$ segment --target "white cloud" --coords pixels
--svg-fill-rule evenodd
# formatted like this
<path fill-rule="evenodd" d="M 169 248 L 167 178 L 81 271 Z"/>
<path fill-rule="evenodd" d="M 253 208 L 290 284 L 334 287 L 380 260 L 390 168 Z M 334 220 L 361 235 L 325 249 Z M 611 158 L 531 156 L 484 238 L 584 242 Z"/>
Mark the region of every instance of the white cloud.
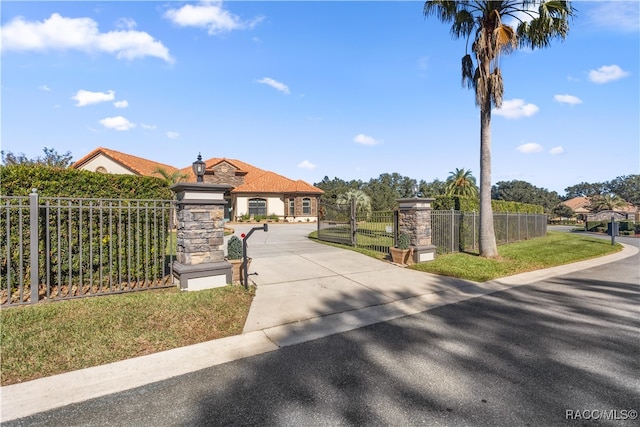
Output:
<path fill-rule="evenodd" d="M 526 104 L 524 100 L 520 99 L 514 99 L 512 100 L 507 100 L 503 101 L 501 108 L 497 109 L 493 109 L 492 112 L 496 115 L 504 117 L 508 119 L 518 119 L 524 117 L 531 117 L 539 111 L 539 107 L 533 104 Z"/>
<path fill-rule="evenodd" d="M 141 127 L 146 130 L 154 130 L 158 127 L 155 125 L 151 125 L 143 123 L 141 123 Z"/>
<path fill-rule="evenodd" d="M 113 102 L 113 105 L 117 108 L 127 108 L 128 106 L 128 102 L 127 100 L 123 100 L 121 101 L 117 101 Z"/>
<path fill-rule="evenodd" d="M 554 95 L 554 100 L 560 103 L 563 103 L 573 105 L 581 104 L 582 100 L 581 99 L 577 97 L 572 95 L 565 94 L 563 95 Z"/>
<path fill-rule="evenodd" d="M 149 56 L 160 58 L 167 62 L 173 62 L 168 49 L 161 43 L 145 32 L 130 30 L 120 30 L 103 33 L 99 31 L 97 22 L 90 18 L 67 18 L 55 13 L 48 18 L 41 22 L 27 21 L 22 17 L 17 17 L 1 28 L 1 42 L 2 50 L 29 51 L 70 50 L 78 50 L 86 52 L 104 52 L 116 55 L 117 59 L 134 59 Z"/>
<path fill-rule="evenodd" d="M 263 17 L 257 17 L 250 21 L 244 21 L 237 16 L 222 8 L 222 2 L 210 1 L 203 1 L 196 5 L 186 5 L 178 9 L 169 9 L 163 16 L 179 26 L 206 28 L 209 35 L 213 35 L 231 31 L 252 28 L 263 20 Z"/>
<path fill-rule="evenodd" d="M 115 27 L 119 29 L 131 30 L 135 29 L 137 25 L 136 21 L 130 18 L 119 18 L 115 23 Z"/>
<path fill-rule="evenodd" d="M 46 85 L 42 85 L 38 87 L 40 88 L 38 89 L 45 91 L 51 91 L 51 89 Z"/>
<path fill-rule="evenodd" d="M 79 107 L 102 102 L 113 101 L 115 97 L 115 93 L 112 89 L 106 92 L 92 92 L 84 90 L 78 90 L 78 92 L 71 98 L 77 101 L 76 107 L 77 106 Z"/>
<path fill-rule="evenodd" d="M 170 131 L 166 133 L 167 137 L 171 139 L 175 139 L 179 137 L 181 135 L 177 132 Z"/>
<path fill-rule="evenodd" d="M 305 160 L 300 163 L 296 166 L 299 168 L 311 170 L 315 169 L 318 166 L 312 163 L 307 160 Z"/>
<path fill-rule="evenodd" d="M 610 65 L 608 66 L 603 66 L 595 70 L 589 70 L 589 80 L 595 83 L 601 84 L 627 77 L 630 73 L 623 70 L 617 65 Z"/>
<path fill-rule="evenodd" d="M 381 140 L 377 140 L 374 138 L 370 136 L 363 134 L 359 134 L 354 137 L 353 141 L 359 144 L 366 145 L 375 145 L 379 144 L 383 141 Z"/>
<path fill-rule="evenodd" d="M 558 146 L 550 149 L 549 153 L 553 155 L 557 155 L 562 154 L 566 151 L 564 149 L 562 146 Z"/>
<path fill-rule="evenodd" d="M 290 94 L 290 91 L 288 87 L 284 84 L 273 79 L 266 77 L 263 78 L 257 81 L 260 83 L 268 85 L 286 94 Z"/>
<path fill-rule="evenodd" d="M 629 32 L 637 32 L 640 28 L 640 6 L 638 2 L 634 1 L 618 1 L 613 4 L 608 2 L 595 6 L 588 10 L 588 23 L 590 27 L 598 27 L 616 31 Z"/>
<path fill-rule="evenodd" d="M 121 116 L 115 117 L 110 117 L 103 119 L 98 122 L 107 128 L 112 129 L 119 131 L 125 131 L 135 127 L 135 125 L 125 118 Z"/>
<path fill-rule="evenodd" d="M 543 147 L 540 145 L 536 143 L 527 143 L 517 147 L 517 150 L 523 153 L 532 153 L 539 152 L 543 151 Z"/>

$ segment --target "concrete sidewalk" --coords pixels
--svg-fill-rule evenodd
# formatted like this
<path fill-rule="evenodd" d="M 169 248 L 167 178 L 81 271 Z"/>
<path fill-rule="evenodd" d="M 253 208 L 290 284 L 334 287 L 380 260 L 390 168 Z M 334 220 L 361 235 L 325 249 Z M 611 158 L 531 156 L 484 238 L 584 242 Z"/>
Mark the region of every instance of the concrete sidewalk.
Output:
<path fill-rule="evenodd" d="M 436 307 L 600 265 L 635 255 L 639 249 L 625 244 L 624 251 L 606 257 L 514 276 L 484 283 L 478 283 L 426 274 L 378 261 L 360 254 L 309 241 L 305 236 L 314 229 L 311 224 L 280 225 L 271 226 L 271 233 L 255 232 L 249 242 L 249 254 L 253 259 L 250 271 L 259 273 L 249 277 L 258 287 L 242 335 L 235 336 L 176 349 L 0 388 L 1 406 L 0 421 L 6 421 L 74 403 L 130 389 L 227 362 L 373 324 L 429 310 Z M 238 226 L 235 233 L 247 232 L 251 227 Z"/>

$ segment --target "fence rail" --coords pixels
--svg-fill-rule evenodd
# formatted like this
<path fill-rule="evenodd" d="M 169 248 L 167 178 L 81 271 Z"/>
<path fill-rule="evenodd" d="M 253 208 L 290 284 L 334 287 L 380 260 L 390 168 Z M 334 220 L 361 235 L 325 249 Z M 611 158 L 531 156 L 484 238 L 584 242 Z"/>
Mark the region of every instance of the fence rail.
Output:
<path fill-rule="evenodd" d="M 5 306 L 33 303 L 42 300 L 58 300 L 126 292 L 173 286 L 171 269 L 175 252 L 175 237 L 170 227 L 175 208 L 174 202 L 166 200 L 138 200 L 40 197 L 35 191 L 30 196 L 22 197 L 0 196 L 0 303 Z"/>
<path fill-rule="evenodd" d="M 396 211 L 376 212 L 356 212 L 355 203 L 339 205 L 323 202 L 318 227 L 318 239 L 368 249 L 389 254 L 389 248 L 394 246 L 398 232 Z M 433 210 L 431 214 L 431 230 L 432 242 L 440 254 L 464 251 L 474 252 L 479 250 L 479 214 L 475 212 L 464 212 L 452 210 L 440 211 Z M 547 216 L 536 214 L 504 213 L 494 213 L 494 225 L 497 244 L 504 244 L 547 235 Z"/>
<path fill-rule="evenodd" d="M 432 231 L 432 242 L 437 248 L 437 253 L 452 253 L 462 251 L 479 251 L 479 212 L 465 212 L 450 210 L 448 211 L 431 211 Z M 547 232 L 547 216 L 538 214 L 512 213 L 493 213 L 496 241 L 498 245 L 511 243 L 532 238 L 545 236 Z"/>

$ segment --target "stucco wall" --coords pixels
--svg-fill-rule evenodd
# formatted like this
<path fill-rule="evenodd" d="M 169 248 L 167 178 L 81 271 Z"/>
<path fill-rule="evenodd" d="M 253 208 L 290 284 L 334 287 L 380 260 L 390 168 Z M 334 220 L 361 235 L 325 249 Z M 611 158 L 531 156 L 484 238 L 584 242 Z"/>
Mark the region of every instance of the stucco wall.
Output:
<path fill-rule="evenodd" d="M 80 167 L 80 169 L 95 172 L 97 168 L 102 167 L 106 169 L 107 173 L 114 174 L 126 174 L 133 175 L 133 172 L 101 154 L 98 155 Z"/>

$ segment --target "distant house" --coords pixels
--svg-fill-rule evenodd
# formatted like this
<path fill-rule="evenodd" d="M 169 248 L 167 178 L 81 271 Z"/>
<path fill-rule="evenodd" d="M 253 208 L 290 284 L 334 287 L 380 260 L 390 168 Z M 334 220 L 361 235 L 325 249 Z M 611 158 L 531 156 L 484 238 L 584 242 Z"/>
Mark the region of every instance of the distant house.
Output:
<path fill-rule="evenodd" d="M 236 220 L 242 217 L 249 217 L 274 215 L 283 220 L 291 222 L 316 221 L 318 217 L 318 203 L 322 190 L 302 180 L 293 180 L 273 172 L 261 169 L 236 159 L 212 158 L 205 161 L 206 167 L 204 183 L 231 185 L 232 189 L 225 195 L 227 206 L 225 210 L 225 219 Z M 155 170 L 162 168 L 171 173 L 177 171 L 187 176 L 186 182 L 195 182 L 196 178 L 190 165 L 182 169 L 101 147 L 94 150 L 73 164 L 73 168 L 105 173 L 128 174 L 159 177 Z"/>
<path fill-rule="evenodd" d="M 592 220 L 610 219 L 612 213 L 616 213 L 617 219 L 626 219 L 639 221 L 640 217 L 640 213 L 639 208 L 629 204 L 626 206 L 615 211 L 605 211 L 598 213 L 592 213 L 589 208 L 590 204 L 590 201 L 588 197 L 576 197 L 563 202 L 561 203 L 571 208 L 574 212 L 579 220 L 585 220 L 587 219 Z"/>

